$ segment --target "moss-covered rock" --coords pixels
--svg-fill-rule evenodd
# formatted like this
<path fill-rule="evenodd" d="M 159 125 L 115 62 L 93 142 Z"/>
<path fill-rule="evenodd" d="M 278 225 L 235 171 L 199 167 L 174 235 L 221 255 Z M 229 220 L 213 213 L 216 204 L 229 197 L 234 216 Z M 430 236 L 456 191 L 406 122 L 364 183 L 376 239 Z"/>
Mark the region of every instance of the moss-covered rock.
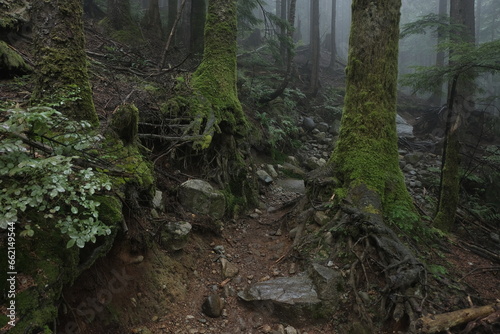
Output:
<path fill-rule="evenodd" d="M 0 41 L 0 76 L 5 77 L 9 77 L 31 73 L 32 69 L 17 52 L 10 48 L 4 41 Z"/>

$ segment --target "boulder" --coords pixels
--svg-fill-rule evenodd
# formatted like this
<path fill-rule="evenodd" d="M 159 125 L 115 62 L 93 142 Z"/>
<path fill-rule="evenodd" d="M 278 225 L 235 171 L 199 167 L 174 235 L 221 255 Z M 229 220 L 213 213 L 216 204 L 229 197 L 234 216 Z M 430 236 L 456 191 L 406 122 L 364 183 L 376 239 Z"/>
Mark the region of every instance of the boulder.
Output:
<path fill-rule="evenodd" d="M 188 211 L 198 214 L 207 215 L 215 219 L 219 219 L 224 216 L 226 203 L 224 195 L 219 191 L 215 189 L 206 181 L 198 179 L 193 179 L 185 182 L 180 185 L 178 193 L 179 200 L 182 206 Z"/>
<path fill-rule="evenodd" d="M 413 126 L 409 124 L 399 115 L 397 115 L 396 120 L 397 130 L 397 134 L 399 138 L 403 137 L 410 138 L 414 137 L 413 132 Z"/>
<path fill-rule="evenodd" d="M 328 313 L 330 310 L 325 309 L 323 304 L 317 293 L 312 279 L 305 273 L 298 274 L 300 275 L 289 277 L 281 277 L 266 281 L 254 283 L 238 293 L 239 298 L 246 302 L 248 302 L 260 309 L 272 309 L 278 317 L 289 322 L 294 319 L 296 323 L 300 323 L 302 318 L 309 318 Z"/>

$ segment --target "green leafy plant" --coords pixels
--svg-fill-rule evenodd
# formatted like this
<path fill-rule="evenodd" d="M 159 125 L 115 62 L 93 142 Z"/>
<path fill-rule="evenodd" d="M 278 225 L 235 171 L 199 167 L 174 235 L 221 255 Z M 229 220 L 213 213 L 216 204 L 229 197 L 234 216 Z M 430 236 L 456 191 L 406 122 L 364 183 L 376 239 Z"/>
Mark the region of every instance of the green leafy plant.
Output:
<path fill-rule="evenodd" d="M 111 180 L 107 175 L 100 173 L 91 167 L 83 167 L 75 162 L 81 160 L 86 153 L 97 148 L 102 139 L 102 136 L 92 134 L 91 125 L 84 121 L 77 122 L 68 120 L 59 112 L 49 107 L 35 107 L 27 109 L 11 109 L 6 111 L 8 118 L 0 123 L 0 134 L 3 138 L 0 142 L 0 227 L 4 228 L 15 223 L 22 225 L 26 228 L 21 234 L 27 236 L 32 236 L 34 232 L 28 222 L 33 215 L 39 214 L 47 221 L 54 221 L 54 226 L 69 237 L 67 248 L 74 246 L 83 247 L 87 241 L 95 242 L 97 236 L 110 234 L 111 230 L 99 220 L 98 207 L 100 203 L 92 199 L 93 194 L 111 190 Z"/>

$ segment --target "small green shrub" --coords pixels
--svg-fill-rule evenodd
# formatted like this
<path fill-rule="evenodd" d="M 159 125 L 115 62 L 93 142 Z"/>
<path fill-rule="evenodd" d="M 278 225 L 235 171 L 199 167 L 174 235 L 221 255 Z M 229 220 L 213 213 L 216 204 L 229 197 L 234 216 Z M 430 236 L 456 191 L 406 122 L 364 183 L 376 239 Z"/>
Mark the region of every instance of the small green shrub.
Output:
<path fill-rule="evenodd" d="M 34 233 L 29 224 L 30 218 L 38 214 L 46 221 L 54 221 L 54 226 L 69 237 L 67 248 L 74 246 L 83 247 L 87 241 L 95 242 L 97 236 L 110 234 L 111 230 L 100 221 L 98 210 L 99 202 L 92 199 L 93 195 L 111 189 L 111 181 L 109 177 L 91 167 L 83 167 L 75 162 L 85 160 L 85 153 L 96 149 L 103 138 L 94 134 L 89 123 L 85 121 L 70 121 L 59 112 L 49 107 L 36 107 L 27 109 L 11 109 L 6 111 L 8 118 L 0 123 L 0 134 L 3 138 L 0 142 L 0 227 L 5 229 L 14 223 L 22 225 L 25 229 L 21 234 L 30 236 Z"/>

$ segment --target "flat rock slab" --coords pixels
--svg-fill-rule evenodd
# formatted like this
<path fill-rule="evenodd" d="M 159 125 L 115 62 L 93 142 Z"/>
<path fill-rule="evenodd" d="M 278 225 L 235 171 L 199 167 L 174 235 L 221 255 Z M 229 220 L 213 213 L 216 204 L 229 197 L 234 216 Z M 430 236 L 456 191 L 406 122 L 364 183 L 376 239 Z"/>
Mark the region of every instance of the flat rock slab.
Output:
<path fill-rule="evenodd" d="M 276 184 L 284 189 L 284 190 L 301 194 L 305 194 L 305 185 L 303 180 L 298 179 L 294 179 L 288 178 L 290 179 L 277 179 Z"/>
<path fill-rule="evenodd" d="M 238 293 L 238 296 L 245 301 L 270 301 L 278 303 L 291 305 L 302 304 L 317 304 L 322 301 L 319 299 L 312 280 L 307 275 L 299 275 L 292 277 L 283 277 L 253 284 L 246 289 Z"/>

